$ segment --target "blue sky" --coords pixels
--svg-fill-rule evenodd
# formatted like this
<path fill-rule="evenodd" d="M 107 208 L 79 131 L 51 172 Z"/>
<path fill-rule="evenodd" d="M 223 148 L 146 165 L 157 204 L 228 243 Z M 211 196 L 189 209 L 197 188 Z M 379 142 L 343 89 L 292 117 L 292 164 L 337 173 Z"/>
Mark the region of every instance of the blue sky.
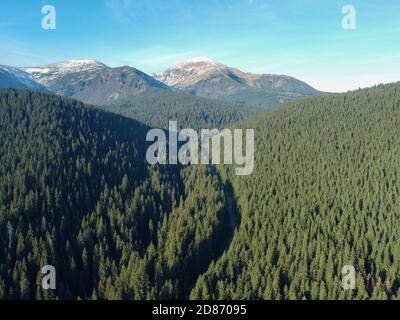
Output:
<path fill-rule="evenodd" d="M 344 91 L 376 84 L 400 80 L 400 0 L 394 0 L 234 0 L 23 0 L 0 0 L 0 63 L 19 66 L 35 66 L 69 59 L 90 58 L 99 60 L 111 66 L 130 65 L 149 73 L 162 70 L 181 61 L 200 56 L 205 56 L 249 72 L 289 74 L 309 83 L 318 89 L 329 91 Z M 57 11 L 57 30 L 45 30 L 41 29 L 42 5 L 54 5 Z M 344 5 L 352 5 L 356 8 L 357 25 L 355 30 L 344 30 L 341 26 L 343 15 L 341 11 Z"/>

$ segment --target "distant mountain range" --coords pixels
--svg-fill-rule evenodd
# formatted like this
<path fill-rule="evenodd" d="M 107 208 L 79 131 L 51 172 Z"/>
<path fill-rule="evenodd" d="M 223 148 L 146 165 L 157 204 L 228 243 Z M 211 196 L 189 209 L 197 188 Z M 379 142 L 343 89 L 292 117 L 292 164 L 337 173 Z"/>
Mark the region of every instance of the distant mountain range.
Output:
<path fill-rule="evenodd" d="M 233 102 L 239 104 L 261 107 L 271 107 L 287 101 L 308 96 L 314 96 L 323 94 L 305 83 L 294 78 L 282 75 L 255 74 L 242 71 L 211 60 L 207 58 L 196 58 L 179 64 L 162 72 L 150 75 L 129 66 L 113 68 L 97 61 L 84 59 L 67 61 L 44 66 L 20 68 L 0 65 L 0 87 L 7 88 L 23 88 L 53 93 L 75 98 L 86 103 L 97 105 L 116 105 L 124 103 L 128 103 L 144 93 L 159 92 L 183 91 L 197 96 Z"/>
<path fill-rule="evenodd" d="M 93 60 L 72 60 L 39 67 L 30 67 L 20 68 L 4 66 L 0 66 L 0 87 L 7 88 L 21 88 L 30 89 L 38 91 L 48 91 L 56 94 L 75 98 L 86 103 L 97 105 L 110 105 L 124 103 L 135 97 L 152 90 L 165 90 L 172 91 L 172 88 L 156 80 L 150 76 L 132 67 L 126 66 L 115 68 L 111 68 L 100 62 Z"/>
<path fill-rule="evenodd" d="M 126 66 L 116 68 L 112 68 L 94 60 L 74 60 L 72 61 L 58 63 L 42 67 L 30 68 L 24 68 L 23 70 L 31 75 L 34 80 L 45 86 L 51 91 L 57 94 L 72 97 L 84 102 L 97 105 L 110 105 L 124 102 L 147 91 L 156 89 L 171 90 L 168 86 L 158 81 L 146 74 L 132 67 Z"/>

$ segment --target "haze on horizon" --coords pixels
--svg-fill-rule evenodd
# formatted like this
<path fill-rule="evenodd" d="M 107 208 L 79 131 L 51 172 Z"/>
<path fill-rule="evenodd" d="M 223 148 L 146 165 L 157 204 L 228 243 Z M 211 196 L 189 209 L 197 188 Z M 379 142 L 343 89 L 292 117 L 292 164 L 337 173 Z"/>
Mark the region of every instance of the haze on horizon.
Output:
<path fill-rule="evenodd" d="M 400 42 L 396 40 L 400 32 L 399 14 L 400 2 L 392 0 L 381 3 L 371 0 L 353 0 L 349 2 L 330 0 L 320 3 L 310 0 L 291 0 L 284 4 L 277 0 L 221 0 L 217 2 L 210 0 L 199 1 L 169 0 L 89 0 L 84 2 L 76 0 L 66 1 L 56 0 L 50 1 L 57 11 L 57 30 L 42 30 L 41 25 L 41 8 L 48 3 L 42 0 L 22 1 L 3 0 L 0 5 L 0 64 L 19 66 L 37 66 L 66 60 L 86 58 L 98 60 L 110 66 L 130 65 L 149 74 L 163 70 L 180 62 L 200 56 L 205 56 L 211 59 L 247 72 L 260 73 L 285 74 L 299 79 L 322 91 L 341 92 L 400 80 Z M 340 24 L 343 18 L 342 9 L 347 3 L 355 6 L 357 23 L 354 30 L 344 30 Z"/>

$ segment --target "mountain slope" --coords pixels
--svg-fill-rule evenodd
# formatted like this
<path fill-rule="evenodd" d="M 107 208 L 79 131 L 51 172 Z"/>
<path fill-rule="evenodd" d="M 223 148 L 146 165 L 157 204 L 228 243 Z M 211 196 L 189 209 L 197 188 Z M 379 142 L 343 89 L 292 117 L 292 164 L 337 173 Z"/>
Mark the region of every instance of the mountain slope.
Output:
<path fill-rule="evenodd" d="M 168 86 L 163 84 L 144 73 L 134 68 L 126 66 L 115 68 L 111 68 L 99 62 L 92 60 L 74 60 L 46 66 L 33 68 L 24 68 L 35 80 L 44 85 L 50 90 L 57 94 L 75 98 L 83 102 L 98 105 L 107 105 L 121 103 L 125 102 L 145 92 L 156 90 L 171 90 Z"/>
<path fill-rule="evenodd" d="M 22 90 L 0 90 L 0 221 L 0 299 L 91 299 L 127 299 L 182 298 L 187 296 L 199 274 L 204 272 L 210 263 L 220 255 L 225 243 L 219 241 L 221 234 L 228 235 L 223 185 L 219 178 L 206 167 L 148 166 L 145 159 L 147 144 L 144 139 L 149 128 L 136 121 L 86 106 L 74 100 Z M 52 291 L 43 290 L 41 284 L 41 268 L 46 265 L 53 265 L 57 273 L 57 289 Z"/>
<path fill-rule="evenodd" d="M 238 124 L 239 128 L 255 129 L 255 167 L 252 176 L 236 176 L 234 167 L 221 165 L 217 169 L 200 166 L 148 166 L 144 160 L 146 147 L 144 140 L 148 128 L 136 121 L 88 107 L 74 100 L 34 93 L 24 90 L 0 90 L 0 248 L 0 298 L 66 298 L 123 299 L 186 298 L 205 299 L 398 299 L 400 295 L 399 269 L 400 251 L 400 189 L 398 181 L 400 161 L 400 83 L 326 97 L 315 97 L 292 102 L 257 119 Z M 52 296 L 40 286 L 40 268 L 49 263 L 57 269 L 57 289 Z M 353 265 L 356 271 L 356 290 L 342 289 L 342 267 Z M 232 218 L 236 210 L 241 219 Z M 227 236 L 236 227 L 233 238 Z"/>
<path fill-rule="evenodd" d="M 79 60 L 73 60 L 61 62 L 43 66 L 37 67 L 33 67 L 19 68 L 29 74 L 38 82 L 46 86 L 51 86 L 53 82 L 62 77 L 71 74 L 75 73 L 88 72 L 107 68 L 109 67 L 102 63 L 95 60 L 87 59 L 83 59 Z"/>
<path fill-rule="evenodd" d="M 175 90 L 134 68 L 128 67 L 111 68 L 95 60 L 71 60 L 41 67 L 21 68 L 6 67 L 25 76 L 25 82 L 29 80 L 41 88 L 47 87 L 49 91 L 63 96 L 72 97 L 86 103 L 97 105 L 107 110 L 128 116 L 144 122 L 149 125 L 166 128 L 168 127 L 168 120 L 177 120 L 182 126 L 194 126 L 198 128 L 222 127 L 241 120 L 257 113 L 256 108 L 244 108 L 240 106 L 197 97 Z M 28 88 L 16 80 L 12 82 L 10 77 L 7 86 L 15 88 Z"/>
<path fill-rule="evenodd" d="M 263 110 L 258 108 L 250 107 L 245 107 L 231 103 L 198 97 L 179 92 L 160 90 L 161 91 L 148 92 L 141 95 L 132 100 L 128 103 L 104 107 L 104 109 L 113 112 L 135 119 L 151 127 L 168 129 L 169 121 L 177 121 L 179 128 L 191 128 L 197 130 L 201 129 L 226 128 L 234 123 L 260 114 Z"/>
<path fill-rule="evenodd" d="M 0 65 L 0 88 L 8 88 L 25 89 L 29 89 L 43 92 L 47 91 L 45 87 L 34 80 L 29 74 L 18 68 L 8 66 Z"/>
<path fill-rule="evenodd" d="M 239 128 L 254 128 L 256 149 L 254 174 L 247 177 L 237 177 L 230 166 L 219 166 L 222 176 L 232 182 L 241 213 L 241 223 L 227 252 L 198 280 L 196 288 L 192 292 L 191 298 L 217 299 L 396 299 L 400 297 L 399 265 L 400 257 L 400 187 L 399 183 L 400 149 L 400 84 L 393 84 L 327 97 L 310 98 L 294 102 L 267 114 L 258 120 L 242 123 Z M 346 290 L 342 288 L 342 270 L 345 265 L 355 266 L 356 290 Z"/>
<path fill-rule="evenodd" d="M 291 100 L 308 96 L 321 95 L 321 93 L 303 82 L 294 78 L 282 75 L 255 74 L 242 71 L 211 60 L 206 58 L 197 58 L 181 63 L 172 68 L 168 69 L 163 72 L 153 74 L 154 78 L 171 86 L 191 93 L 195 95 L 241 103 L 248 105 L 270 107 Z"/>
<path fill-rule="evenodd" d="M 304 97 L 323 94 L 304 83 L 291 77 L 278 75 L 260 75 L 244 72 L 204 58 L 199 58 L 182 63 L 161 73 L 154 74 L 154 78 L 134 68 L 128 66 L 112 68 L 98 61 L 86 59 L 66 61 L 39 67 L 14 68 L 4 66 L 0 73 L 0 85 L 13 88 L 25 88 L 43 91 L 45 87 L 49 92 L 75 98 L 85 103 L 103 106 L 125 104 L 144 94 L 149 95 L 153 94 L 161 96 L 163 91 L 183 90 L 193 95 L 226 101 L 247 106 L 262 107 L 272 107 L 287 101 Z"/>

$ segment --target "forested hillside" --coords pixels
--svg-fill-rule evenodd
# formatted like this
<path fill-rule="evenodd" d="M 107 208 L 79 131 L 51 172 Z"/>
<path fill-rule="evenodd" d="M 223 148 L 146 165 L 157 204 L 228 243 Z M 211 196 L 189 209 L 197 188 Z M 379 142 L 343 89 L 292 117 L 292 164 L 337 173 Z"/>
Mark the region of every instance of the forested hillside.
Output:
<path fill-rule="evenodd" d="M 230 299 L 400 299 L 400 186 L 399 182 L 400 148 L 400 83 L 343 94 L 295 101 L 255 119 L 239 123 L 237 127 L 255 129 L 255 167 L 252 176 L 235 176 L 235 166 L 219 166 L 215 169 L 204 166 L 148 166 L 145 161 L 145 134 L 149 128 L 137 121 L 86 106 L 76 101 L 22 90 L 0 90 L 0 298 L 147 299 L 161 298 Z M 41 267 L 47 264 L 54 265 L 57 271 L 57 291 L 41 290 Z M 341 269 L 346 265 L 354 265 L 357 271 L 356 290 L 343 290 Z M 161 112 L 157 117 L 146 120 L 149 124 L 163 126 L 164 116 Z M 193 127 L 204 124 L 195 117 L 182 122 Z"/>
<path fill-rule="evenodd" d="M 228 251 L 200 278 L 191 294 L 191 298 L 214 299 L 375 299 L 400 298 L 400 182 L 400 84 L 393 84 L 329 97 L 311 98 L 291 103 L 282 109 L 267 114 L 259 120 L 245 123 L 239 127 L 255 128 L 256 156 L 254 174 L 248 177 L 235 177 L 233 167 L 220 167 L 223 176 L 232 181 L 241 215 L 241 224 Z M 357 271 L 356 290 L 343 290 L 341 269 L 345 265 L 354 265 Z"/>
<path fill-rule="evenodd" d="M 0 299 L 51 298 L 115 299 L 182 298 L 188 295 L 199 274 L 206 270 L 210 262 L 220 254 L 227 242 L 221 239 L 221 234 L 228 236 L 230 231 L 226 214 L 224 187 L 219 177 L 206 167 L 147 167 L 145 160 L 145 134 L 149 128 L 135 121 L 88 107 L 76 101 L 24 91 L 0 90 Z M 41 289 L 41 268 L 48 264 L 57 267 L 57 290 L 47 291 Z"/>
<path fill-rule="evenodd" d="M 127 103 L 103 107 L 106 110 L 120 114 L 140 121 L 151 127 L 168 128 L 168 121 L 177 121 L 180 128 L 192 128 L 197 130 L 204 128 L 224 128 L 232 124 L 259 114 L 263 111 L 258 108 L 247 106 L 247 107 L 215 100 L 192 96 L 181 92 L 171 92 L 158 90 L 139 96 Z"/>

